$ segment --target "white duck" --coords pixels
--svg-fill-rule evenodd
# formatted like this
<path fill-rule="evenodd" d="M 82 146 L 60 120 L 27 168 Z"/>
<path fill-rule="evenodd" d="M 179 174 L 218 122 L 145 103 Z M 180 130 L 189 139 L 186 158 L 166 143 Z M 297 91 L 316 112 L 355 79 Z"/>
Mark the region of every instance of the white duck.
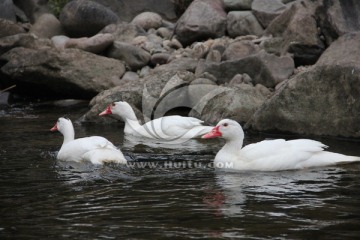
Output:
<path fill-rule="evenodd" d="M 214 162 L 215 167 L 222 168 L 228 168 L 236 170 L 269 171 L 274 171 L 296 169 L 300 169 L 312 167 L 318 167 L 360 161 L 360 157 L 352 156 L 348 156 L 341 154 L 325 151 L 324 150 L 327 146 L 317 141 L 306 139 L 291 140 L 287 141 L 283 139 L 271 140 L 265 140 L 258 143 L 250 144 L 242 148 L 244 137 L 244 133 L 240 124 L 235 121 L 229 119 L 225 119 L 220 121 L 212 131 L 204 135 L 202 138 L 212 138 L 221 137 L 225 139 L 226 143 L 222 149 L 216 155 Z"/>
<path fill-rule="evenodd" d="M 62 133 L 64 137 L 63 143 L 57 155 L 57 159 L 65 161 L 76 161 L 74 162 L 88 161 L 94 164 L 102 164 L 106 162 L 113 162 L 117 163 L 126 164 L 127 161 L 121 151 L 118 149 L 109 141 L 106 138 L 98 136 L 94 136 L 75 139 L 75 134 L 74 130 L 73 125 L 70 119 L 64 118 L 59 118 L 54 127 L 49 130 L 54 131 L 58 131 Z"/>
<path fill-rule="evenodd" d="M 200 137 L 204 134 L 210 131 L 214 127 L 208 126 L 202 126 L 203 121 L 192 117 L 186 117 L 175 115 L 162 117 L 148 122 L 143 125 L 140 124 L 137 118 L 133 109 L 128 103 L 123 101 L 111 103 L 105 110 L 99 114 L 101 116 L 109 114 L 113 114 L 118 116 L 125 122 L 125 126 L 124 130 L 125 134 L 133 135 L 138 136 L 143 136 L 148 138 L 157 139 L 164 139 L 169 140 L 184 139 Z"/>

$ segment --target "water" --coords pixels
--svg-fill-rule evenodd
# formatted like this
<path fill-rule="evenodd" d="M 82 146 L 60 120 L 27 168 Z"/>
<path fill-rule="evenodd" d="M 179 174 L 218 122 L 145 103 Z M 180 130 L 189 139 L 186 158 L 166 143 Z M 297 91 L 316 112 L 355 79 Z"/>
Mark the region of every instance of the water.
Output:
<path fill-rule="evenodd" d="M 223 142 L 216 140 L 193 140 L 183 145 L 176 145 L 173 149 L 160 146 L 147 146 L 145 141 L 138 144 L 131 143 L 122 136 L 122 126 L 118 124 L 109 126 L 95 125 L 75 125 L 76 136 L 103 135 L 120 147 L 130 160 L 149 165 L 135 165 L 131 167 L 118 166 L 113 164 L 102 166 L 58 162 L 54 159 L 62 141 L 62 135 L 48 131 L 60 116 L 66 115 L 75 120 L 87 110 L 87 106 L 81 105 L 77 107 L 55 107 L 41 103 L 15 106 L 0 110 L 0 239 L 9 239 L 182 239 L 186 238 L 199 239 L 233 238 L 254 239 L 358 239 L 360 235 L 360 183 L 359 178 L 360 164 L 294 171 L 225 173 L 216 171 L 211 167 L 212 159 Z M 330 146 L 330 150 L 353 155 L 360 155 L 359 142 L 340 140 L 320 139 Z M 263 139 L 265 136 L 254 136 L 246 139 L 246 143 Z"/>

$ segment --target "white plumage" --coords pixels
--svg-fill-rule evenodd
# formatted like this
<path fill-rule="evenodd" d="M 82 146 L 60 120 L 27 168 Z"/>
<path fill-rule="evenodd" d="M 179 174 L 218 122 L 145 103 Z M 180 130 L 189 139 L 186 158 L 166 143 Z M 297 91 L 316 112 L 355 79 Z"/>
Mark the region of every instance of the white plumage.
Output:
<path fill-rule="evenodd" d="M 172 116 L 167 116 L 155 119 L 142 125 L 139 122 L 131 106 L 126 102 L 118 101 L 120 102 L 115 102 L 109 105 L 106 110 L 105 110 L 99 114 L 100 116 L 109 114 L 113 114 L 118 116 L 125 122 L 125 126 L 124 133 L 132 135 L 139 136 L 156 139 L 162 139 L 173 140 L 181 138 L 186 139 L 199 137 L 212 129 L 212 126 L 203 126 L 203 121 L 192 117 L 185 117 L 176 115 Z"/>
<path fill-rule="evenodd" d="M 74 162 L 88 161 L 94 164 L 102 164 L 106 162 L 112 162 L 125 164 L 127 162 L 122 152 L 118 149 L 109 141 L 106 138 L 98 136 L 94 136 L 75 139 L 75 135 L 73 125 L 71 120 L 64 118 L 59 118 L 57 122 L 51 131 L 59 131 L 64 135 L 64 140 L 62 145 L 57 155 L 57 159 L 65 161 L 76 161 Z"/>
<path fill-rule="evenodd" d="M 217 154 L 214 161 L 215 167 L 228 168 L 238 170 L 273 171 L 308 168 L 311 167 L 318 167 L 360 161 L 360 157 L 346 155 L 325 151 L 324 150 L 327 146 L 317 141 L 306 139 L 291 140 L 287 141 L 283 139 L 271 140 L 266 140 L 243 147 L 244 133 L 240 125 L 235 121 L 229 119 L 225 119 L 220 121 L 214 129 L 202 138 L 206 138 L 222 137 L 226 140 L 226 144 Z"/>

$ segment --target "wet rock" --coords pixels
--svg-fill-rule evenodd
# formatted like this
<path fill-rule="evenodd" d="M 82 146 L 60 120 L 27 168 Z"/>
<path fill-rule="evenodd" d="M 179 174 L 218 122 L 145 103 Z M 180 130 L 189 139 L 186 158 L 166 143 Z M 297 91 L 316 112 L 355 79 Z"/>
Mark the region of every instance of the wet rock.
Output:
<path fill-rule="evenodd" d="M 234 38 L 238 36 L 249 35 L 254 35 L 261 36 L 263 32 L 263 28 L 258 21 L 251 11 L 232 11 L 228 13 L 227 18 L 227 31 L 230 37 Z"/>
<path fill-rule="evenodd" d="M 226 27 L 226 14 L 223 8 L 222 0 L 205 1 L 207 0 L 194 0 L 190 5 L 185 12 L 177 22 L 175 33 L 178 39 L 182 44 L 186 46 L 196 41 L 205 40 L 209 38 L 215 38 L 220 37 L 225 35 Z"/>
<path fill-rule="evenodd" d="M 42 14 L 31 27 L 29 33 L 35 34 L 37 36 L 41 38 L 52 38 L 53 36 L 62 35 L 64 34 L 64 31 L 63 31 L 59 20 L 52 14 Z"/>
<path fill-rule="evenodd" d="M 113 45 L 109 48 L 106 54 L 107 57 L 113 58 L 124 61 L 127 66 L 128 66 L 130 70 L 135 71 L 145 66 L 149 63 L 151 57 L 150 53 L 146 51 L 141 48 L 128 43 L 123 42 L 115 41 Z"/>
<path fill-rule="evenodd" d="M 71 38 L 66 41 L 64 47 L 67 48 L 74 48 L 81 49 L 81 50 L 93 53 L 100 53 L 104 51 L 107 48 L 114 42 L 114 38 L 112 34 L 98 34 L 89 38 L 85 37 L 81 38 Z"/>
<path fill-rule="evenodd" d="M 59 19 L 63 28 L 67 34 L 71 37 L 88 37 L 92 36 L 96 34 L 105 27 L 110 24 L 118 22 L 118 16 L 111 10 L 102 5 L 92 1 L 74 0 L 76 1 L 71 1 L 65 5 L 60 14 Z"/>
<path fill-rule="evenodd" d="M 86 52 L 76 49 L 66 49 L 60 52 L 54 48 L 46 47 L 35 49 L 20 47 L 15 47 L 1 56 L 1 60 L 3 64 L 1 68 L 1 73 L 8 78 L 12 79 L 17 86 L 17 90 L 19 89 L 31 95 L 40 96 L 52 96 L 56 95 L 74 98 L 87 98 L 95 96 L 97 93 L 120 84 L 120 79 L 125 71 L 125 67 L 123 63 L 115 59 L 111 59 Z"/>
<path fill-rule="evenodd" d="M 152 29 L 150 28 L 156 29 L 160 28 L 162 25 L 162 18 L 159 14 L 151 12 L 143 12 L 136 16 L 131 22 L 133 24 L 141 27 L 146 30 Z"/>
<path fill-rule="evenodd" d="M 252 119 L 247 126 L 260 131 L 274 131 L 291 132 L 301 134 L 308 134 L 353 137 L 360 137 L 360 115 L 358 114 L 360 110 L 360 102 L 356 100 L 360 98 L 360 51 L 360 33 L 349 33 L 341 37 L 330 46 L 322 55 L 317 64 L 299 73 L 289 80 L 277 91 L 275 95 L 260 108 L 254 115 Z"/>

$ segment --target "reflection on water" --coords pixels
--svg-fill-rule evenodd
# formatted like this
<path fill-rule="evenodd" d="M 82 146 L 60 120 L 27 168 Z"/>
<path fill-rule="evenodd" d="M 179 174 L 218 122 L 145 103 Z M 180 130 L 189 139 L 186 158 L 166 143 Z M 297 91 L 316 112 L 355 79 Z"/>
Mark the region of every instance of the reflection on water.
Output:
<path fill-rule="evenodd" d="M 221 146 L 221 141 L 192 140 L 181 145 L 166 146 L 141 139 L 135 141 L 122 137 L 123 125 L 118 124 L 106 126 L 90 124 L 86 125 L 75 124 L 76 136 L 102 135 L 121 148 L 133 165 L 127 166 L 112 164 L 97 166 L 86 163 L 73 163 L 57 161 L 55 157 L 63 140 L 61 134 L 49 131 L 58 117 L 65 115 L 75 120 L 87 110 L 87 106 L 71 107 L 54 107 L 34 104 L 29 106 L 8 108 L 0 111 L 0 239 L 7 239 L 130 239 L 206 238 L 283 239 L 354 239 L 359 236 L 360 212 L 360 183 L 358 179 L 360 171 L 360 164 L 295 171 L 269 172 L 248 172 L 226 173 L 214 170 L 211 166 L 214 155 Z M 359 143 L 325 139 L 320 139 L 330 146 L 330 150 L 353 155 L 360 155 Z M 246 143 L 261 140 L 262 136 L 247 138 Z"/>

